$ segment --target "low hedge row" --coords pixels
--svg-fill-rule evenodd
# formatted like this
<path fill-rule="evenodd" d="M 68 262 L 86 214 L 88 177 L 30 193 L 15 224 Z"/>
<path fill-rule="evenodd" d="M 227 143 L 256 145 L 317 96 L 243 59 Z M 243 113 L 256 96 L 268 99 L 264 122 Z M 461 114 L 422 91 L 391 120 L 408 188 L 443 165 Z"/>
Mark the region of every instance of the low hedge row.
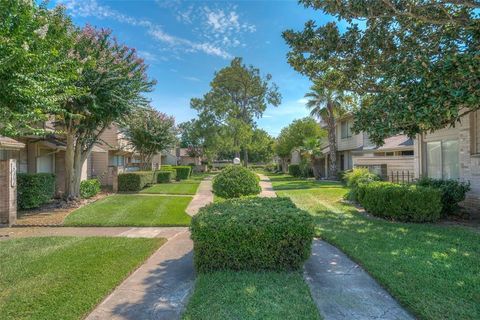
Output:
<path fill-rule="evenodd" d="M 47 173 L 28 174 L 26 173 L 17 173 L 17 203 L 19 209 L 29 209 L 36 208 L 52 199 L 55 193 L 55 175 Z"/>
<path fill-rule="evenodd" d="M 417 185 L 426 187 L 430 187 L 435 188 L 440 190 L 442 195 L 442 214 L 446 215 L 454 213 L 459 207 L 459 203 L 465 200 L 466 194 L 470 189 L 470 182 L 462 182 L 455 180 L 448 180 L 434 179 L 425 177 L 420 179 L 417 183 Z"/>
<path fill-rule="evenodd" d="M 300 177 L 302 175 L 302 171 L 300 167 L 300 165 L 296 164 L 292 164 L 288 165 L 288 171 L 289 175 L 293 176 L 294 177 Z"/>
<path fill-rule="evenodd" d="M 173 170 L 171 171 L 163 171 L 161 170 L 156 172 L 157 176 L 157 178 L 156 182 L 159 183 L 167 183 L 174 179 L 174 175 Z"/>
<path fill-rule="evenodd" d="M 194 244 L 194 261 L 197 271 L 204 272 L 219 270 L 243 270 L 256 271 L 263 270 L 286 271 L 300 269 L 305 261 L 310 256 L 312 240 L 314 235 L 314 224 L 312 216 L 306 212 L 297 208 L 289 198 L 256 198 L 233 199 L 210 205 L 201 209 L 199 213 L 192 218 L 191 228 L 191 234 Z"/>
<path fill-rule="evenodd" d="M 261 193 L 261 188 L 259 184 L 259 179 L 257 175 L 249 169 L 241 166 L 228 166 L 221 171 L 213 180 L 213 190 L 215 194 L 223 198 L 237 198 L 242 196 L 255 195 Z"/>
<path fill-rule="evenodd" d="M 342 175 L 341 180 L 345 182 L 348 187 L 350 187 L 349 193 L 347 195 L 348 199 L 358 201 L 359 185 L 369 183 L 375 181 L 379 181 L 380 177 L 374 173 L 370 172 L 368 168 L 355 168 L 352 170 L 344 171 Z"/>
<path fill-rule="evenodd" d="M 404 185 L 387 182 L 372 182 L 358 185 L 357 198 L 361 205 L 371 214 L 381 217 L 399 221 L 424 222 L 432 222 L 439 219 L 442 211 L 442 195 L 440 190 L 433 188 L 414 185 Z"/>
<path fill-rule="evenodd" d="M 87 180 L 81 181 L 80 186 L 80 196 L 83 198 L 90 198 L 94 196 L 100 192 L 101 186 L 100 181 L 97 179 L 89 179 Z"/>
<path fill-rule="evenodd" d="M 139 191 L 149 184 L 153 184 L 152 183 L 157 180 L 154 180 L 155 176 L 155 171 L 136 171 L 138 172 L 123 173 L 118 175 L 118 191 Z"/>
<path fill-rule="evenodd" d="M 176 179 L 179 180 L 184 180 L 189 179 L 191 174 L 192 168 L 191 166 L 173 166 L 173 169 L 176 170 Z"/>
<path fill-rule="evenodd" d="M 171 179 L 173 180 L 176 179 L 177 175 L 177 173 L 176 169 L 174 169 L 172 165 L 163 165 L 160 167 L 160 171 L 169 171 L 173 174 L 172 175 Z"/>

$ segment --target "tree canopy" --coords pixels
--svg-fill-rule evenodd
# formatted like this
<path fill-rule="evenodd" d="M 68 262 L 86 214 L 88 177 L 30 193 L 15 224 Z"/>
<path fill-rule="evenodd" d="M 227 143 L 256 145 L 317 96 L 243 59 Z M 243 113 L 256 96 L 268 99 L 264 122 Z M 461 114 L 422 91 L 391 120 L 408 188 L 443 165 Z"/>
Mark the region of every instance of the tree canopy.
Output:
<path fill-rule="evenodd" d="M 144 169 L 150 169 L 146 166 L 150 164 L 154 155 L 174 146 L 176 141 L 176 131 L 174 118 L 152 108 L 137 108 L 124 122 L 124 132 L 130 144 L 140 155 L 141 161 Z"/>
<path fill-rule="evenodd" d="M 278 156 L 282 158 L 286 157 L 290 157 L 292 151 L 296 148 L 300 148 L 304 143 L 308 139 L 314 138 L 315 139 L 319 139 L 325 135 L 324 131 L 320 126 L 314 119 L 310 117 L 306 117 L 306 118 L 294 120 L 291 124 L 286 127 L 282 128 L 281 132 L 277 138 L 275 146 L 275 151 Z"/>
<path fill-rule="evenodd" d="M 299 0 L 305 6 L 320 10 L 337 18 L 340 22 L 331 22 L 318 27 L 314 21 L 308 21 L 302 31 L 287 30 L 282 35 L 292 50 L 288 53 L 288 62 L 298 71 L 314 79 L 322 79 L 333 70 L 338 73 L 337 89 L 353 91 L 362 96 L 361 106 L 355 112 L 355 122 L 354 131 L 366 131 L 374 142 L 381 145 L 385 137 L 402 132 L 412 136 L 421 132 L 435 130 L 455 123 L 464 115 L 480 108 L 480 62 L 478 53 L 480 49 L 480 37 L 479 2 L 474 0 L 445 1 L 427 0 L 383 1 L 353 0 L 340 1 L 332 0 Z"/>
<path fill-rule="evenodd" d="M 265 77 L 261 77 L 259 69 L 252 66 L 247 66 L 243 63 L 241 58 L 234 58 L 228 66 L 216 72 L 214 78 L 210 84 L 210 91 L 205 94 L 202 98 L 195 98 L 191 100 L 191 107 L 199 112 L 199 122 L 208 123 L 213 127 L 215 127 L 224 134 L 231 137 L 233 150 L 238 155 L 242 147 L 246 147 L 250 140 L 254 126 L 255 128 L 255 120 L 262 116 L 268 105 L 277 106 L 281 103 L 281 96 L 276 85 L 271 82 L 271 76 L 267 74 Z"/>
<path fill-rule="evenodd" d="M 64 48 L 73 46 L 75 28 L 61 6 L 49 11 L 44 4 L 38 5 L 32 1 L 22 1 L 0 0 L 0 55 L 0 134 L 11 136 L 22 134 L 41 133 L 43 128 L 36 126 L 38 121 L 47 120 L 49 115 L 58 111 L 60 101 L 66 97 L 75 95 L 76 88 L 71 85 L 71 80 L 77 78 L 77 61 L 69 59 Z"/>

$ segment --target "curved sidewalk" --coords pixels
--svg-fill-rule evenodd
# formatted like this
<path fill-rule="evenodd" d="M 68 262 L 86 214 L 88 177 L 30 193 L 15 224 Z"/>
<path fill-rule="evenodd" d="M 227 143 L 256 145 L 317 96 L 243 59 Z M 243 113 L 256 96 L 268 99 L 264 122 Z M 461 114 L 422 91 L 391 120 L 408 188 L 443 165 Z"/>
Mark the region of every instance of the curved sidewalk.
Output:
<path fill-rule="evenodd" d="M 198 213 L 199 209 L 213 202 L 214 197 L 212 190 L 212 182 L 213 176 L 209 176 L 202 180 L 197 190 L 197 191 L 192 200 L 189 204 L 186 209 L 186 213 L 192 216 Z"/>
<path fill-rule="evenodd" d="M 326 242 L 319 239 L 314 239 L 312 247 L 312 254 L 304 267 L 304 278 L 308 285 L 319 312 L 325 320 L 375 320 L 409 320 L 414 319 L 407 311 L 403 309 L 393 297 L 384 289 L 365 271 L 361 267 L 346 256 L 342 251 Z M 259 174 L 261 180 L 262 192 L 260 196 L 276 196 L 271 183 L 267 176 Z"/>

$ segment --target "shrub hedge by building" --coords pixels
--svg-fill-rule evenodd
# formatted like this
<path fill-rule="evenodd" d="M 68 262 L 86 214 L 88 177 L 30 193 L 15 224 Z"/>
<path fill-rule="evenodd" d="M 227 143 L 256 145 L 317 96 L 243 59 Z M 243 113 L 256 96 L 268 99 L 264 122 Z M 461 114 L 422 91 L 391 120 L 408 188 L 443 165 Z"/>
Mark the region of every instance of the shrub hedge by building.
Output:
<path fill-rule="evenodd" d="M 470 183 L 457 181 L 458 180 L 448 180 L 434 179 L 425 177 L 420 179 L 417 183 L 417 185 L 426 187 L 430 187 L 435 188 L 440 190 L 442 194 L 442 214 L 446 215 L 454 213 L 459 207 L 459 202 L 465 200 L 466 194 L 470 189 Z"/>
<path fill-rule="evenodd" d="M 434 222 L 440 218 L 442 209 L 442 195 L 440 190 L 433 188 L 414 185 L 404 185 L 387 182 L 372 182 L 364 184 L 360 184 L 358 192 L 358 200 L 363 207 L 370 213 L 377 216 L 398 221 L 413 222 Z"/>
<path fill-rule="evenodd" d="M 174 167 L 170 165 L 163 165 L 160 167 L 160 171 L 168 171 L 172 172 L 172 176 L 171 178 L 172 180 L 176 179 L 177 172 L 176 169 L 172 168 Z"/>
<path fill-rule="evenodd" d="M 89 198 L 94 196 L 99 193 L 101 189 L 101 185 L 99 180 L 97 179 L 90 179 L 82 181 L 81 180 L 80 187 L 80 196 L 83 198 Z"/>
<path fill-rule="evenodd" d="M 171 182 L 172 179 L 173 181 L 173 172 L 172 170 L 168 171 L 161 170 L 156 172 L 157 176 L 156 182 L 159 183 L 166 183 Z"/>
<path fill-rule="evenodd" d="M 152 171 L 139 171 L 135 172 L 123 173 L 118 175 L 118 191 L 139 191 L 149 184 L 153 184 L 155 173 Z"/>
<path fill-rule="evenodd" d="M 192 169 L 190 166 L 174 166 L 173 169 L 176 170 L 176 179 L 179 180 L 185 180 L 190 178 L 190 176 Z"/>
<path fill-rule="evenodd" d="M 289 175 L 293 176 L 294 177 L 300 177 L 302 175 L 302 171 L 300 167 L 300 165 L 296 164 L 290 164 L 288 167 L 288 171 Z"/>
<path fill-rule="evenodd" d="M 353 170 L 345 171 L 343 172 L 342 179 L 350 189 L 347 195 L 348 199 L 358 201 L 359 185 L 369 183 L 375 181 L 379 181 L 381 177 L 371 172 L 366 168 L 354 168 Z"/>
<path fill-rule="evenodd" d="M 199 213 L 193 217 L 191 225 L 191 234 L 194 244 L 194 261 L 197 272 L 206 272 L 220 270 L 245 270 L 254 271 L 267 270 L 282 271 L 297 270 L 301 268 L 310 255 L 312 241 L 314 233 L 314 224 L 312 216 L 306 212 L 297 208 L 289 198 L 256 198 L 233 199 L 210 205 L 201 209 Z"/>
<path fill-rule="evenodd" d="M 216 195 L 225 198 L 237 198 L 242 196 L 255 195 L 261 193 L 261 188 L 259 184 L 259 179 L 257 175 L 249 169 L 241 166 L 227 166 L 213 179 L 213 190 Z"/>
<path fill-rule="evenodd" d="M 55 174 L 43 173 L 30 174 L 24 173 L 17 173 L 17 203 L 19 209 L 30 209 L 38 207 L 52 199 L 55 193 Z"/>

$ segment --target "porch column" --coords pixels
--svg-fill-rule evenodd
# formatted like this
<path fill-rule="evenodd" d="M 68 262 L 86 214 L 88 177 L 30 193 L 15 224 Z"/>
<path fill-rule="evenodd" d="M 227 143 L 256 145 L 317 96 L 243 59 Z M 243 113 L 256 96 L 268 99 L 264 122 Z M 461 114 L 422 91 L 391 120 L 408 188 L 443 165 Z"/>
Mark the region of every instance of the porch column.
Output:
<path fill-rule="evenodd" d="M 10 226 L 16 223 L 17 213 L 17 198 L 16 175 L 16 159 L 9 159 L 7 160 L 0 160 L 0 225 Z"/>

